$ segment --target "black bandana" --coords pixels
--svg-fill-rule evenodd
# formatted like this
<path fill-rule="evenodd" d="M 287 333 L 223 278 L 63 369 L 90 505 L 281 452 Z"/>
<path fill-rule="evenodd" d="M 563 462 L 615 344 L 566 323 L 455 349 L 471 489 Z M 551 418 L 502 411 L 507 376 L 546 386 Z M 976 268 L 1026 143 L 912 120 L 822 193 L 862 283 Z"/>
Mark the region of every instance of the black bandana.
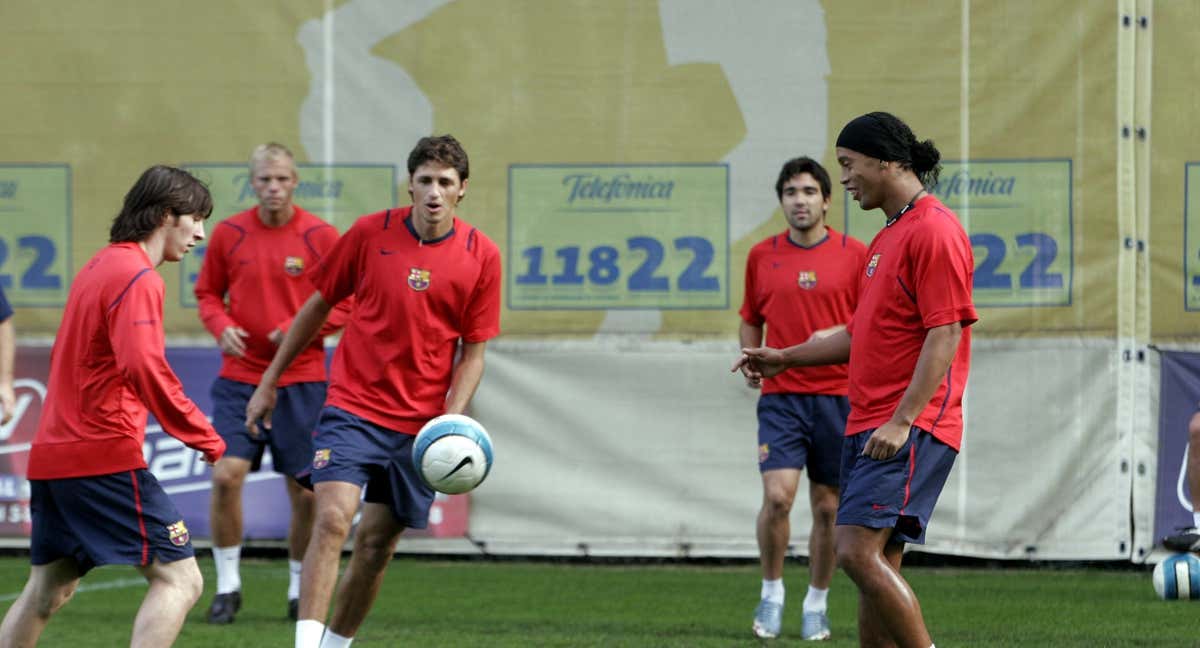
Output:
<path fill-rule="evenodd" d="M 852 120 L 843 128 L 837 139 L 836 146 L 852 150 L 867 156 L 884 161 L 899 161 L 911 163 L 911 153 L 907 144 L 901 141 L 884 128 L 882 122 L 873 114 L 866 114 Z"/>

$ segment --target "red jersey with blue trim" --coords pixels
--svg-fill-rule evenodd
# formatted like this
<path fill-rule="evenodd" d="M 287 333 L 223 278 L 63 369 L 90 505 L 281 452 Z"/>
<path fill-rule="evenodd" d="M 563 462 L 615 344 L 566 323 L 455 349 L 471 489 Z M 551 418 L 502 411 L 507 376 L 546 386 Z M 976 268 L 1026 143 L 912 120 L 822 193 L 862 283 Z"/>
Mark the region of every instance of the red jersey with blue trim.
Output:
<path fill-rule="evenodd" d="M 30 452 L 27 475 L 28 479 L 55 479 L 102 475 L 147 467 L 142 450 L 148 411 L 152 411 L 165 432 L 204 454 L 205 459 L 213 463 L 223 455 L 226 446 L 198 407 L 184 393 L 182 385 L 166 361 L 163 322 L 164 282 L 138 243 L 118 243 L 107 246 L 95 254 L 74 279 L 51 353 L 46 399 Z"/>
<path fill-rule="evenodd" d="M 342 237 L 316 271 L 313 282 L 328 303 L 335 304 L 353 295 L 356 305 L 334 356 L 326 404 L 352 413 L 381 426 L 403 433 L 416 434 L 425 422 L 445 412 L 445 398 L 450 387 L 455 354 L 460 340 L 467 343 L 484 342 L 499 334 L 501 265 L 498 247 L 478 229 L 455 217 L 450 233 L 434 241 L 421 241 L 410 223 L 411 206 L 362 216 Z"/>
<path fill-rule="evenodd" d="M 978 318 L 972 299 L 974 261 L 970 241 L 956 215 L 933 195 L 925 195 L 891 225 L 881 229 L 868 248 L 866 265 L 862 272 L 858 307 L 847 329 L 851 335 L 850 368 L 850 414 L 847 424 L 847 435 L 875 428 L 890 420 L 912 378 L 928 329 L 959 322 L 964 326 L 958 349 L 944 380 L 914 423 L 957 451 L 960 447 L 963 427 L 961 403 L 970 365 L 970 327 Z"/>
<path fill-rule="evenodd" d="M 848 323 L 857 304 L 859 275 L 865 264 L 866 246 L 856 239 L 827 227 L 827 237 L 809 248 L 793 243 L 786 231 L 761 241 L 752 248 L 747 258 L 744 299 L 739 316 L 752 326 L 766 326 L 766 346 L 782 348 L 805 342 L 814 331 Z M 848 366 L 843 364 L 793 368 L 763 380 L 762 393 L 784 393 L 846 395 L 848 391 Z"/>
<path fill-rule="evenodd" d="M 256 206 L 232 216 L 218 224 L 212 233 L 195 287 L 200 318 L 208 331 L 217 339 L 228 326 L 239 326 L 248 332 L 245 355 L 238 357 L 225 354 L 219 376 L 246 384 L 257 384 L 278 348 L 267 338 L 276 328 L 285 334 L 295 314 L 314 290 L 310 277 L 315 266 L 338 240 L 337 229 L 297 206 L 290 221 L 277 227 L 269 227 L 262 222 Z M 321 331 L 283 373 L 278 384 L 283 387 L 295 383 L 324 381 L 326 377 L 323 337 L 344 325 L 352 302 L 346 301 L 333 311 Z"/>

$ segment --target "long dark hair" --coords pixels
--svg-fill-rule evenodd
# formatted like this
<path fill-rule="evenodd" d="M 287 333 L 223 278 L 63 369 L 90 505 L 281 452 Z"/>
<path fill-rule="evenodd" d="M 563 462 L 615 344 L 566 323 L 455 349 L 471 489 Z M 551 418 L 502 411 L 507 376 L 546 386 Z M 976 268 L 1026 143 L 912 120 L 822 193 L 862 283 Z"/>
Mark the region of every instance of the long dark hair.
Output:
<path fill-rule="evenodd" d="M 877 120 L 881 128 L 900 146 L 896 155 L 893 159 L 914 172 L 925 187 L 932 187 L 936 185 L 942 168 L 940 164 L 941 155 L 931 139 L 919 141 L 909 126 L 899 118 L 887 112 L 873 112 L 868 115 Z"/>
<path fill-rule="evenodd" d="M 203 220 L 211 214 L 213 207 L 212 198 L 206 185 L 188 172 L 179 168 L 156 164 L 145 171 L 125 196 L 122 210 L 113 220 L 110 230 L 110 243 L 144 241 L 160 225 L 168 214 L 175 216 L 192 215 L 198 220 Z"/>

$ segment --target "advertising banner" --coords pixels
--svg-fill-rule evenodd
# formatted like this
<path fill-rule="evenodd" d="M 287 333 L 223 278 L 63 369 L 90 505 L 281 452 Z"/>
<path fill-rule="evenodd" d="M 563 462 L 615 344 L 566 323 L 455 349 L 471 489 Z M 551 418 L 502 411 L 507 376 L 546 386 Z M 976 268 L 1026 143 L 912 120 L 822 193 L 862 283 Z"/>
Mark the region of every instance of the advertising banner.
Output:
<path fill-rule="evenodd" d="M 1192 509 L 1186 471 L 1188 440 L 1188 422 L 1200 404 L 1200 353 L 1162 351 L 1161 358 L 1160 423 L 1159 435 L 1154 537 L 1159 539 L 1180 527 L 1192 526 Z"/>
<path fill-rule="evenodd" d="M 71 258 L 71 170 L 66 164 L 0 164 L 0 285 L 13 307 L 59 307 L 64 306 L 73 268 Z"/>

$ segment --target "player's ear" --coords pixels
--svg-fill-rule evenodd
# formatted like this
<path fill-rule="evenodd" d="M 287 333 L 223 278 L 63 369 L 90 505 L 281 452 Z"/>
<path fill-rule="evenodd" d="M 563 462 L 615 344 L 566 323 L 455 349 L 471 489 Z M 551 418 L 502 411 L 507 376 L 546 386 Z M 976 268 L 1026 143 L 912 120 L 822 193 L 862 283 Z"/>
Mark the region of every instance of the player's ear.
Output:
<path fill-rule="evenodd" d="M 463 180 L 461 184 L 460 190 L 458 196 L 458 202 L 460 202 L 464 199 L 469 180 Z"/>

